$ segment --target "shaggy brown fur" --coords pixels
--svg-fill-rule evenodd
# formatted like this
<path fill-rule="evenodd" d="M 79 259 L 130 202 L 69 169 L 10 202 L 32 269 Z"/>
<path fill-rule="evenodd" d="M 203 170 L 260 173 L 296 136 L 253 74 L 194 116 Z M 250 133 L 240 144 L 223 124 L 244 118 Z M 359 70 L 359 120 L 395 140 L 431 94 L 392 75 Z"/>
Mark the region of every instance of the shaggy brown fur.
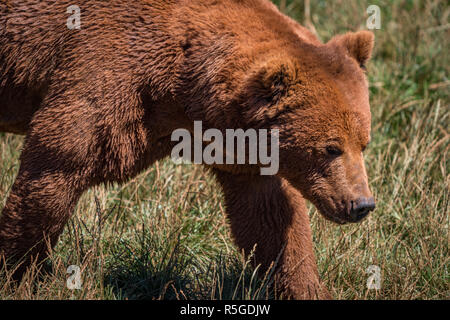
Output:
<path fill-rule="evenodd" d="M 224 191 L 230 224 L 237 245 L 248 253 L 257 245 L 254 261 L 266 268 L 279 257 L 276 270 L 278 286 L 286 296 L 293 298 L 329 298 L 329 294 L 320 284 L 314 256 L 308 217 L 304 198 L 311 200 L 327 218 L 339 223 L 354 222 L 361 218 L 353 215 L 357 205 L 371 198 L 362 155 L 370 135 L 370 116 L 367 81 L 361 67 L 370 58 L 374 38 L 370 32 L 349 33 L 322 44 L 307 30 L 282 14 L 268 0 L 158 0 L 76 1 L 81 9 L 81 30 L 69 30 L 66 26 L 68 1 L 10 0 L 0 2 L 0 130 L 26 135 L 20 169 L 0 219 L 0 253 L 12 262 L 25 255 L 24 269 L 31 257 L 43 259 L 48 251 L 43 239 L 49 239 L 54 246 L 80 196 L 86 189 L 101 183 L 126 181 L 171 152 L 170 134 L 177 128 L 192 130 L 194 120 L 201 120 L 206 128 L 276 128 L 280 129 L 280 173 L 272 177 L 259 176 L 253 166 L 220 166 L 213 169 Z"/>

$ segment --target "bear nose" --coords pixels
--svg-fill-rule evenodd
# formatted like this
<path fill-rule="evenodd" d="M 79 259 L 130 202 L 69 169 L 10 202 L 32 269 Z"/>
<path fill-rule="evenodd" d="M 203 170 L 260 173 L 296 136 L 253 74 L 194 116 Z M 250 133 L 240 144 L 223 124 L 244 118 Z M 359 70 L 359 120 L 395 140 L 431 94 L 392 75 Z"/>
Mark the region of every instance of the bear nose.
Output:
<path fill-rule="evenodd" d="M 352 201 L 352 206 L 350 214 L 352 219 L 356 222 L 360 221 L 361 220 L 369 214 L 369 212 L 374 210 L 375 208 L 375 202 L 373 197 L 369 198 L 359 198 L 355 201 Z"/>

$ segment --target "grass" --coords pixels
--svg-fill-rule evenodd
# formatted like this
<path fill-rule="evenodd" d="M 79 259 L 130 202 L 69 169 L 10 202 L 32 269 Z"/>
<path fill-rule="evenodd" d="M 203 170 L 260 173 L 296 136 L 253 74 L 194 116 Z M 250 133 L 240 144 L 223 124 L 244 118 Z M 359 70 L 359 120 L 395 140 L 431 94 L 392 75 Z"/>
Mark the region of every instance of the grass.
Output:
<path fill-rule="evenodd" d="M 366 157 L 371 186 L 377 200 L 377 210 L 361 224 L 340 227 L 326 221 L 311 206 L 310 213 L 319 272 L 335 299 L 450 299 L 449 240 L 449 126 L 450 122 L 449 101 L 449 19 L 450 9 L 445 0 L 356 1 L 322 1 L 311 1 L 311 19 L 321 40 L 326 41 L 336 34 L 365 28 L 367 7 L 374 3 L 381 8 L 381 30 L 375 30 L 376 44 L 374 58 L 369 67 L 373 121 L 373 139 Z M 253 270 L 243 258 L 232 242 L 224 213 L 223 198 L 215 181 L 199 166 L 176 166 L 167 160 L 158 163 L 125 185 L 93 188 L 83 196 L 50 259 L 52 270 L 41 277 L 30 271 L 18 287 L 12 286 L 5 274 L 0 275 L 0 299 L 264 299 L 272 297 L 268 288 L 270 275 L 264 280 L 256 279 Z M 18 169 L 22 137 L 0 133 L 0 209 L 4 205 Z M 82 289 L 72 291 L 66 288 L 67 268 L 71 265 L 81 266 Z M 281 1 L 284 11 L 301 22 L 305 19 L 303 1 Z M 366 283 L 369 276 L 365 271 L 372 264 L 381 268 L 381 290 L 367 290 Z"/>

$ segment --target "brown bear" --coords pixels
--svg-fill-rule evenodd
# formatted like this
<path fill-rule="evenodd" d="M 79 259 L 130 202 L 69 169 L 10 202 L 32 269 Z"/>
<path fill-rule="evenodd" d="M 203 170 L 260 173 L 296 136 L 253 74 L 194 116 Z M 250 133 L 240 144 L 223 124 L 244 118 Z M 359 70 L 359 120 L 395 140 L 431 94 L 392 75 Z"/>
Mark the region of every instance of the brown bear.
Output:
<path fill-rule="evenodd" d="M 111 3 L 99 0 L 79 1 L 78 11 L 69 9 L 74 1 L 10 0 L 0 2 L 0 130 L 26 135 L 19 172 L 0 218 L 0 253 L 11 263 L 23 261 L 18 273 L 23 272 L 32 259 L 42 260 L 48 252 L 48 244 L 55 245 L 81 194 L 90 187 L 103 183 L 126 181 L 170 153 L 174 145 L 170 136 L 175 129 L 182 128 L 192 131 L 194 121 L 202 121 L 204 128 L 279 129 L 279 173 L 273 176 L 260 176 L 257 165 L 231 165 L 211 166 L 224 192 L 228 217 L 236 244 L 248 254 L 255 247 L 253 262 L 266 270 L 274 261 L 277 286 L 284 297 L 299 299 L 330 298 L 329 293 L 320 283 L 314 255 L 305 199 L 310 200 L 325 217 L 340 224 L 360 221 L 376 206 L 369 188 L 362 154 L 370 139 L 370 116 L 368 85 L 364 69 L 373 49 L 373 34 L 365 31 L 337 36 L 324 45 L 313 34 L 283 14 L 269 0 L 118 0 Z M 69 27 L 68 18 L 80 21 L 79 27 Z"/>

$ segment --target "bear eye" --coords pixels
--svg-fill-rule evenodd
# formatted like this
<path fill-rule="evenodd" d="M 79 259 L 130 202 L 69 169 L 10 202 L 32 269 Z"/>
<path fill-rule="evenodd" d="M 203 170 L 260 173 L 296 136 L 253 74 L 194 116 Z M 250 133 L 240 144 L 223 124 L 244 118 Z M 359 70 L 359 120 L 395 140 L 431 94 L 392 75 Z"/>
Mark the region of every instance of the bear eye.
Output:
<path fill-rule="evenodd" d="M 368 144 L 362 145 L 362 152 L 366 151 L 366 150 L 370 143 L 370 142 L 370 141 L 366 143 Z"/>
<path fill-rule="evenodd" d="M 328 146 L 326 149 L 327 153 L 332 156 L 339 156 L 343 154 L 343 152 L 339 147 L 333 146 Z"/>
<path fill-rule="evenodd" d="M 368 143 L 366 146 L 365 144 L 362 148 L 362 152 L 365 152 L 369 145 Z"/>

